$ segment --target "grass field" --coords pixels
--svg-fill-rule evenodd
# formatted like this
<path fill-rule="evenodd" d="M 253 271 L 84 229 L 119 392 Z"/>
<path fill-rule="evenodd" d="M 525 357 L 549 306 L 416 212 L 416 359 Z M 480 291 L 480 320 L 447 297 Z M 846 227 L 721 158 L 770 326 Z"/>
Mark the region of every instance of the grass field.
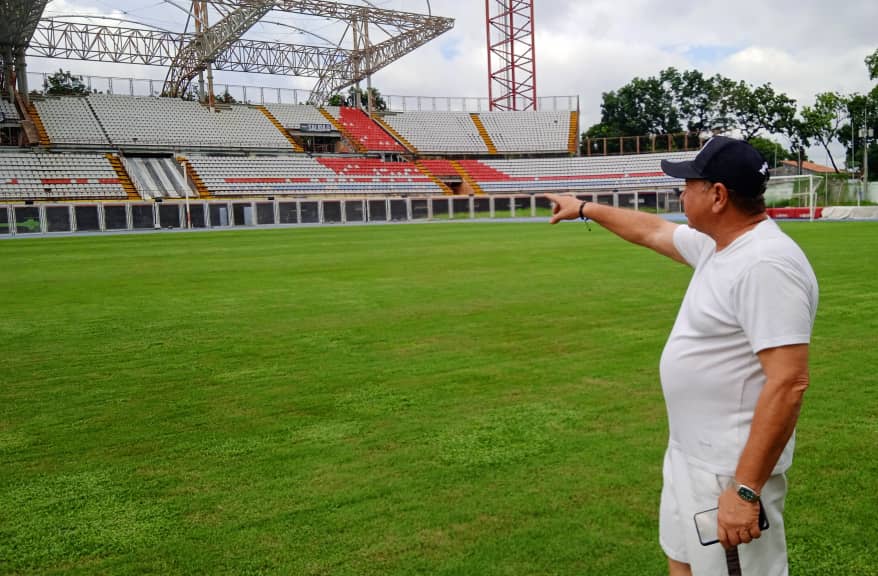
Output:
<path fill-rule="evenodd" d="M 666 571 L 656 535 L 660 469 L 668 428 L 657 373 L 658 358 L 689 277 L 689 269 L 580 225 L 450 223 L 31 239 L 0 242 L 0 348 L 0 573 L 11 574 L 584 575 L 653 575 Z M 878 296 L 878 223 L 797 223 L 784 226 L 808 253 L 821 282 L 821 301 L 812 347 L 812 381 L 800 423 L 787 517 L 793 575 L 878 575 Z"/>

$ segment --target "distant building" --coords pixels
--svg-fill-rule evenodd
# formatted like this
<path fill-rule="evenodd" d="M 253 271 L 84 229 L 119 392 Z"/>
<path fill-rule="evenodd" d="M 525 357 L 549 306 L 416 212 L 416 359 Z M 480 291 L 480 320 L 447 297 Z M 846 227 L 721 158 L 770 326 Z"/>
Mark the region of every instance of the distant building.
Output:
<path fill-rule="evenodd" d="M 802 162 L 802 175 L 817 175 L 822 176 L 826 174 L 836 174 L 835 169 L 830 166 L 826 166 L 807 161 Z M 784 160 L 780 165 L 769 171 L 774 176 L 784 176 L 799 175 L 798 166 L 796 160 Z"/>

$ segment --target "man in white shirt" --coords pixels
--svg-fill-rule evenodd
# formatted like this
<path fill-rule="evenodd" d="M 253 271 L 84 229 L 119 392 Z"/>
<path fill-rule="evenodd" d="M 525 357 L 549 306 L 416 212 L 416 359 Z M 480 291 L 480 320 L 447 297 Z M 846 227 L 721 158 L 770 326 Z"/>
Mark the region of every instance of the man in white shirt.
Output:
<path fill-rule="evenodd" d="M 720 546 L 703 546 L 693 518 L 696 513 L 718 506 L 715 527 L 723 549 L 736 549 L 743 574 L 782 575 L 789 573 L 782 512 L 787 488 L 785 473 L 792 461 L 795 425 L 808 382 L 808 347 L 818 300 L 818 284 L 808 260 L 797 245 L 765 214 L 764 195 L 769 167 L 757 150 L 744 141 L 718 136 L 708 141 L 693 161 L 661 163 L 665 173 L 687 181 L 681 197 L 689 226 L 675 224 L 655 215 L 581 201 L 569 196 L 546 195 L 554 203 L 552 223 L 575 218 L 591 219 L 626 240 L 649 248 L 695 269 L 660 362 L 660 374 L 668 412 L 670 436 L 664 464 L 660 519 L 660 543 L 668 557 L 670 575 L 727 574 L 727 558 Z M 759 526 L 760 507 L 764 510 L 771 527 L 763 532 Z"/>

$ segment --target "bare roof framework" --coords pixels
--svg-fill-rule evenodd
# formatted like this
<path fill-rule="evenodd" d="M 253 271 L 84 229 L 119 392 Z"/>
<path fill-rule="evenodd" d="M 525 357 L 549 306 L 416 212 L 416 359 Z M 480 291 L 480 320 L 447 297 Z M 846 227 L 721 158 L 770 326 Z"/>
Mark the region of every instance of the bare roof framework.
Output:
<path fill-rule="evenodd" d="M 449 18 L 320 0 L 213 0 L 209 1 L 224 17 L 197 33 L 181 33 L 48 19 L 39 20 L 47 1 L 15 0 L 0 0 L 1 13 L 10 13 L 29 26 L 16 25 L 0 27 L 0 46 L 27 47 L 28 56 L 164 66 L 171 67 L 164 91 L 170 95 L 180 95 L 195 77 L 209 67 L 218 70 L 312 77 L 319 79 L 312 90 L 311 101 L 321 104 L 333 93 L 360 81 L 452 28 L 455 20 Z M 271 10 L 326 18 L 343 22 L 352 33 L 353 47 L 301 45 L 246 39 L 241 37 Z M 369 39 L 370 26 L 377 26 L 386 38 L 374 45 Z"/>

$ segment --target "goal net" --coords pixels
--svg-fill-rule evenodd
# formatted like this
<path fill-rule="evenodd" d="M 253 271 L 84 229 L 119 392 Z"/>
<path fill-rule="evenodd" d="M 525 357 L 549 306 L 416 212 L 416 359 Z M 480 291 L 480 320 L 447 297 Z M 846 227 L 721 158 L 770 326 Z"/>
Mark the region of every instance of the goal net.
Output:
<path fill-rule="evenodd" d="M 786 208 L 795 209 L 799 214 L 793 217 L 806 217 L 814 221 L 817 203 L 818 187 L 823 184 L 823 180 L 812 175 L 804 175 L 800 176 L 785 176 L 771 177 L 767 184 L 766 194 L 765 192 L 766 208 Z"/>

